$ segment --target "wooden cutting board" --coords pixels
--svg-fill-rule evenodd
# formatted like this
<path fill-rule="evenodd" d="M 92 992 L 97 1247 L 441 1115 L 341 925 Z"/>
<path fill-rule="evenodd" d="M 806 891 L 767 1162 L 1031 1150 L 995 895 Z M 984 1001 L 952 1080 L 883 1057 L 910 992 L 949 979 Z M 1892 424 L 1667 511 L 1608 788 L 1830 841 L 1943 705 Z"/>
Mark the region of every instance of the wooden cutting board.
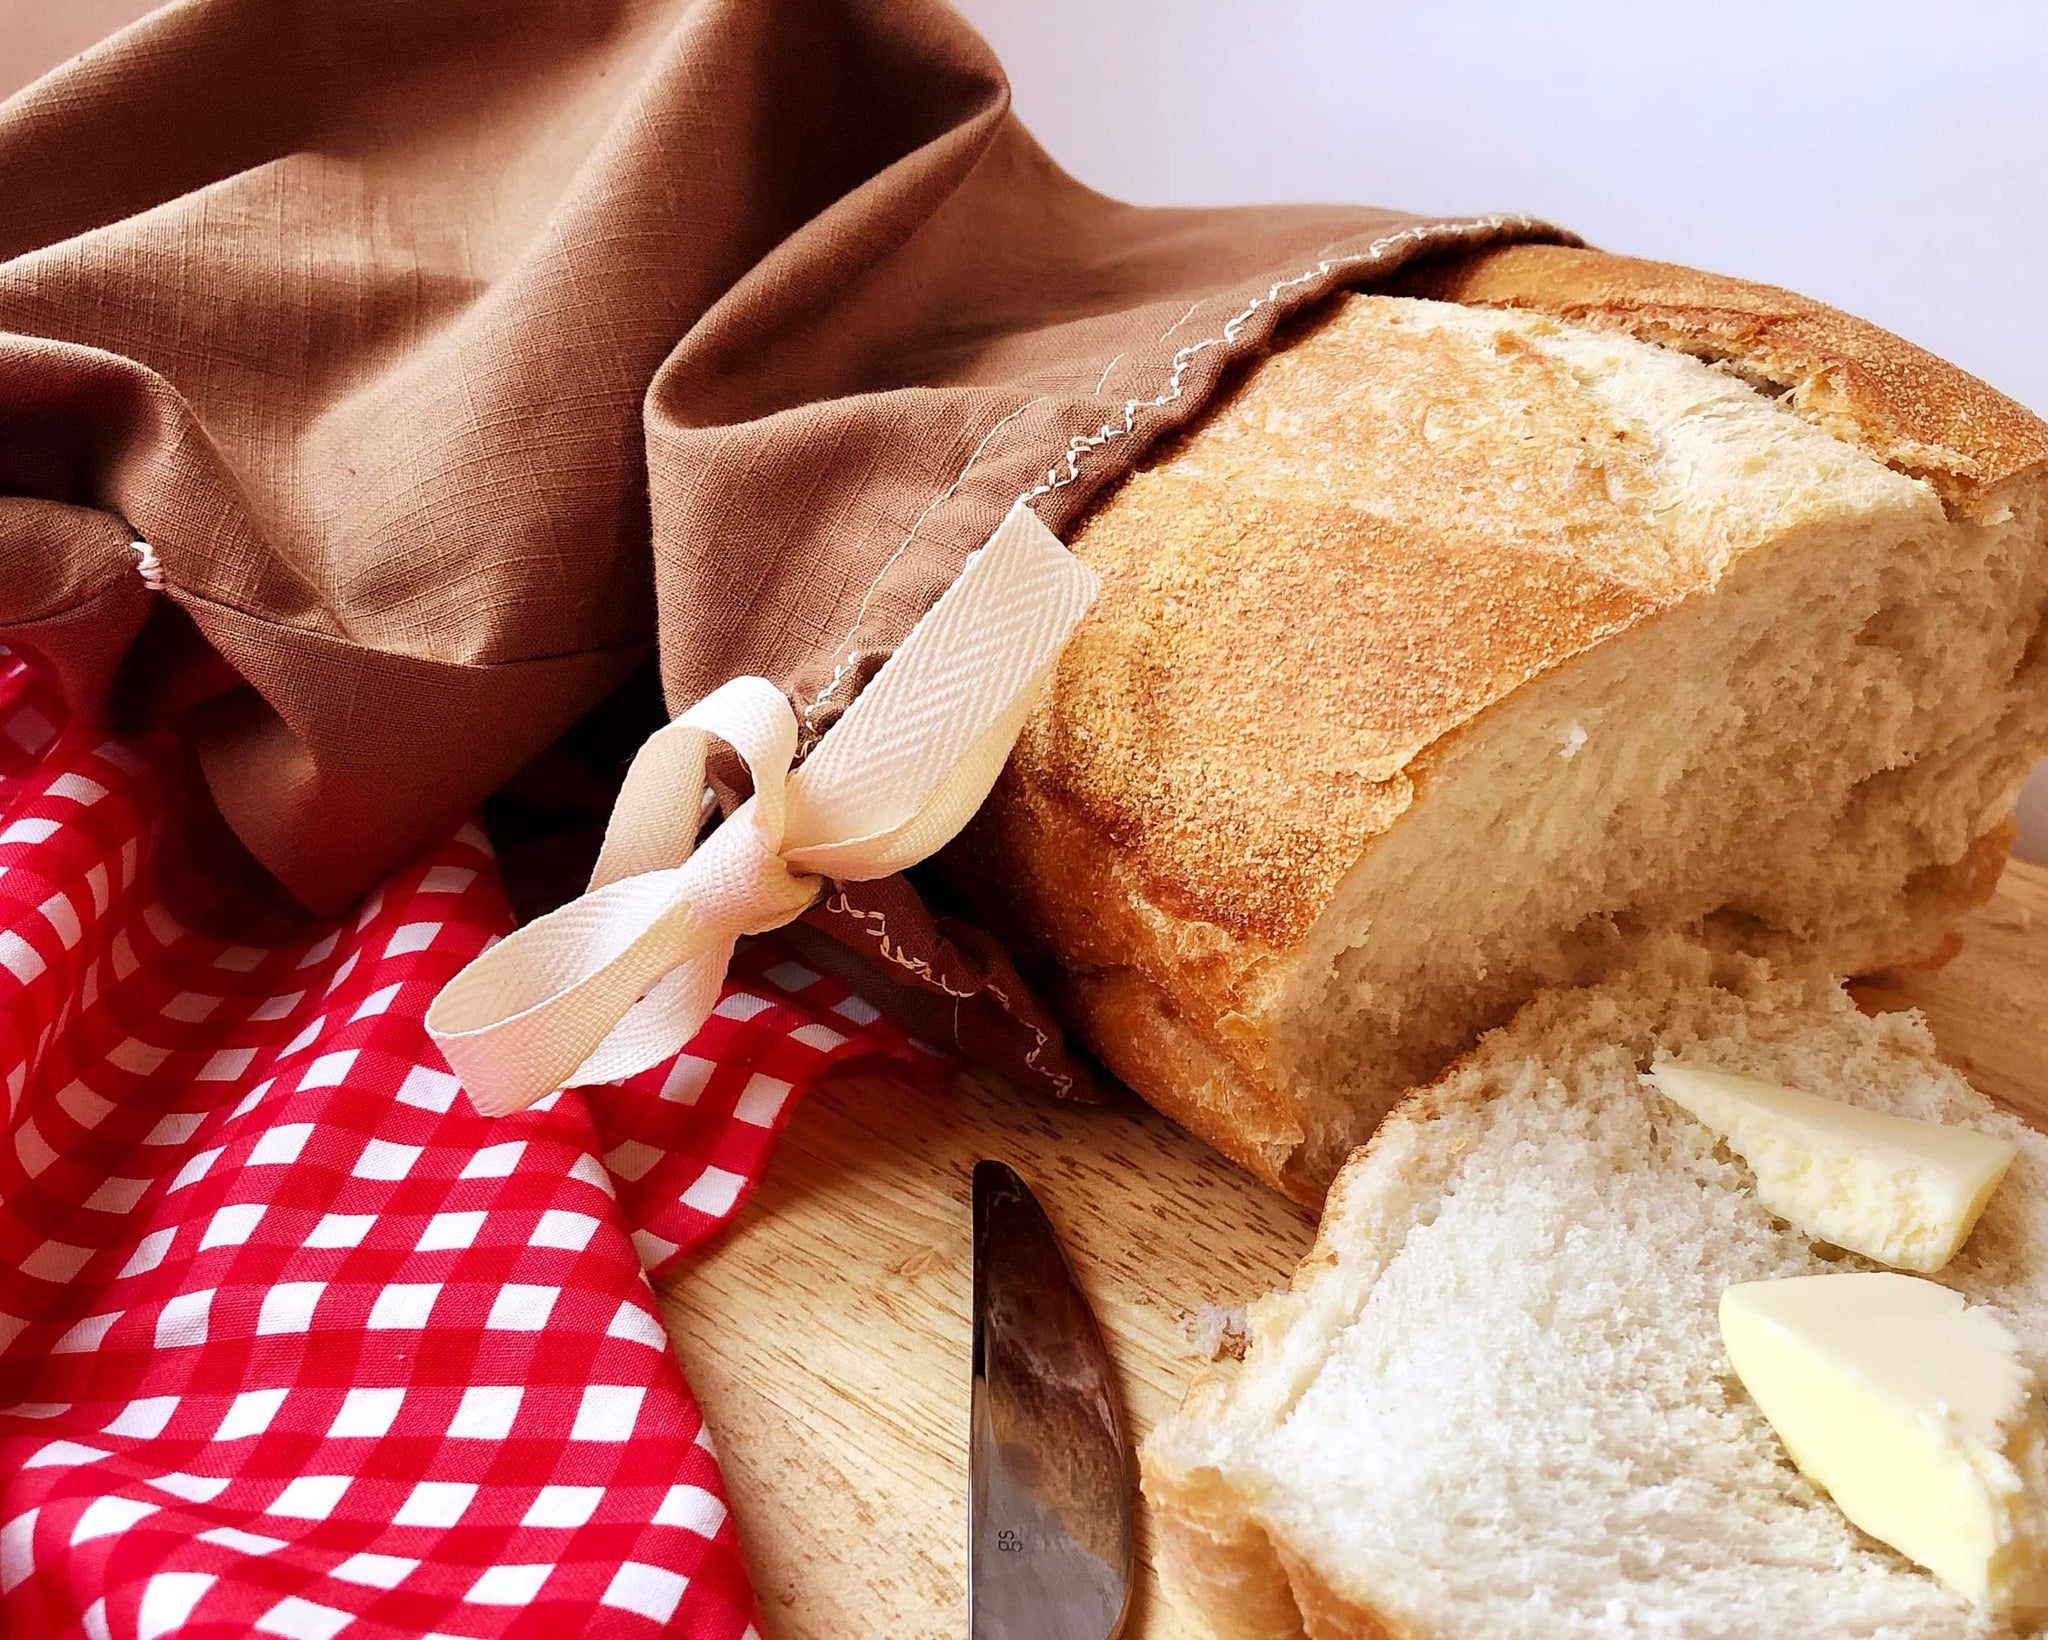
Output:
<path fill-rule="evenodd" d="M 679 1357 L 718 1438 L 738 1528 L 760 1591 L 766 1640 L 956 1640 L 966 1634 L 964 1574 L 970 1265 L 968 1201 L 970 1167 L 982 1155 L 1006 1159 L 1034 1183 L 1111 1340 L 1134 1439 L 1171 1411 L 1201 1359 L 1190 1337 L 1195 1304 L 1234 1306 L 1283 1282 L 1313 1238 L 1313 1217 L 1249 1178 L 1143 1106 L 1057 1107 L 972 1074 L 935 1089 L 853 1069 L 814 1091 L 795 1116 L 769 1176 L 728 1237 L 665 1284 L 660 1296 Z M 1981 1089 L 2048 1124 L 2048 869 L 2014 864 L 1995 898 L 1968 921 L 1962 953 L 1943 970 L 1893 977 L 1861 991 L 1867 1007 L 1924 1007 L 1945 1055 Z M 1194 1635 L 1158 1595 L 1151 1570 L 1151 1532 L 1140 1506 L 1140 1582 L 1127 1636 L 1158 1640 Z"/>

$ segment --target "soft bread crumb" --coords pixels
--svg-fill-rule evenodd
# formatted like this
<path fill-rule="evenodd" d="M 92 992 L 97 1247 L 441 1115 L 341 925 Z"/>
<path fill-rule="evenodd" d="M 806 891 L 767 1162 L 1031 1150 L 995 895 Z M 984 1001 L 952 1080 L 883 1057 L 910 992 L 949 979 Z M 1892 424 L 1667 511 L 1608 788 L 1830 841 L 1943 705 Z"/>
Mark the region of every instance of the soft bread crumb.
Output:
<path fill-rule="evenodd" d="M 1737 1635 L 1945 1640 L 2005 1633 L 1916 1567 L 1857 1532 L 1785 1459 L 1779 1441 L 1732 1376 L 1715 1324 L 1720 1290 L 1735 1282 L 1878 1266 L 1817 1247 L 1757 1203 L 1747 1170 L 1698 1123 L 1636 1082 L 1659 1052 L 1908 1116 L 1979 1126 L 2020 1147 L 2009 1177 L 1942 1281 L 2000 1313 L 2037 1378 L 2048 1359 L 2048 1139 L 1997 1109 L 1937 1060 L 1923 1020 L 1909 1013 L 1863 1017 L 1834 982 L 1773 977 L 1762 963 L 1672 946 L 1609 984 L 1542 995 L 1433 1087 L 1406 1100 L 1334 1185 L 1317 1244 L 1288 1293 L 1252 1306 L 1253 1349 L 1232 1379 L 1203 1388 L 1144 1447 L 1145 1490 L 1163 1516 L 1200 1530 L 1203 1555 L 1171 1555 L 1190 1533 L 1167 1533 L 1170 1585 L 1226 1638 L 1276 1634 L 1270 1603 L 1276 1585 L 1325 1608 L 1317 1633 L 1390 1632 L 1407 1640 L 1619 1640 L 1644 1634 L 1711 1640 Z M 1232 1590 L 1269 1602 L 1244 1618 Z"/>

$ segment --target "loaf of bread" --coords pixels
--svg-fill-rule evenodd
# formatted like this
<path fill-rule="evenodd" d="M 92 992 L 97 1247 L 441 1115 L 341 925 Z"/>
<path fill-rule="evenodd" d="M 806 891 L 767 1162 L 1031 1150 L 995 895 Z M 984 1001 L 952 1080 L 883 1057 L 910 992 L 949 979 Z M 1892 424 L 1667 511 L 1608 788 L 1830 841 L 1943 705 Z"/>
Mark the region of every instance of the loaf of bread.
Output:
<path fill-rule="evenodd" d="M 1848 972 L 1941 959 L 1957 913 L 1990 891 L 2008 845 L 2016 787 L 2048 736 L 2048 427 L 1979 382 L 1878 329 L 1781 291 L 1588 251 L 1521 246 L 1423 271 L 1402 295 L 1349 296 L 1318 313 L 1101 505 L 1071 543 L 1105 583 L 985 810 L 941 864 L 968 905 L 1039 969 L 1082 1043 L 1139 1093 L 1262 1177 L 1311 1204 L 1384 1111 L 1547 984 L 1592 982 L 1671 929 L 1802 972 Z"/>
<path fill-rule="evenodd" d="M 1731 1369 L 1715 1318 L 1722 1289 L 1735 1282 L 1879 1267 L 1822 1249 L 1759 1205 L 1747 1166 L 1637 1075 L 1659 1052 L 1902 1115 L 1973 1126 L 2013 1140 L 2020 1152 L 1972 1235 L 1938 1280 L 1997 1311 L 2040 1383 L 2048 1377 L 2048 1138 L 1997 1110 L 1939 1062 L 1917 1015 L 1862 1016 L 1832 982 L 1772 978 L 1757 961 L 1692 948 L 1662 950 L 1596 989 L 1545 993 L 1431 1088 L 1408 1097 L 1337 1177 L 1316 1243 L 1287 1290 L 1251 1307 L 1251 1349 L 1233 1376 L 1213 1373 L 1142 1449 L 1169 1591 L 1224 1640 L 1618 1640 L 1793 1636 L 1806 1640 L 1981 1640 L 2007 1631 L 1915 1565 L 1859 1532 L 1798 1469 Z"/>

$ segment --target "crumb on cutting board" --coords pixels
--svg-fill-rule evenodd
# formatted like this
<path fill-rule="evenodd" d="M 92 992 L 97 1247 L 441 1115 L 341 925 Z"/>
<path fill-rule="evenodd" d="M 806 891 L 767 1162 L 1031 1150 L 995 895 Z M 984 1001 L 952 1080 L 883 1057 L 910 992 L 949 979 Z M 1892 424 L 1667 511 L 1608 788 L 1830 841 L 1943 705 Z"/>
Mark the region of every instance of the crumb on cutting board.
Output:
<path fill-rule="evenodd" d="M 1181 1312 L 1180 1322 L 1182 1334 L 1192 1353 L 1202 1359 L 1214 1361 L 1226 1358 L 1242 1360 L 1248 1344 L 1248 1320 L 1246 1306 L 1232 1307 L 1204 1302 Z"/>

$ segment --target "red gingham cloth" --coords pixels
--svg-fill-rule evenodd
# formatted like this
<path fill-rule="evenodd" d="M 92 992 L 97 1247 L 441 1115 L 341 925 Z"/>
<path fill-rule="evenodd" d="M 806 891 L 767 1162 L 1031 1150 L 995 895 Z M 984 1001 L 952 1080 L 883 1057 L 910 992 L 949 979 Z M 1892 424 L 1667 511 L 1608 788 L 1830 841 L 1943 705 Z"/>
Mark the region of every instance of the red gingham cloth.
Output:
<path fill-rule="evenodd" d="M 156 845 L 179 765 L 167 738 L 105 743 L 64 724 L 61 705 L 19 662 L 0 653 L 0 1060 L 9 1117 L 0 1162 L 0 1627 L 10 1637 L 286 1636 L 752 1636 L 755 1608 L 709 1439 L 663 1334 L 645 1272 L 686 1256 L 730 1219 L 761 1172 L 795 1097 L 828 1066 L 858 1053 L 918 1051 L 869 1007 L 765 939 L 744 950 L 715 1017 L 685 1054 L 621 1088 L 554 1097 L 511 1119 L 476 1115 L 424 1035 L 422 1014 L 438 987 L 512 924 L 485 836 L 468 825 L 319 937 L 278 949 L 226 945 L 181 927 L 156 894 Z"/>

